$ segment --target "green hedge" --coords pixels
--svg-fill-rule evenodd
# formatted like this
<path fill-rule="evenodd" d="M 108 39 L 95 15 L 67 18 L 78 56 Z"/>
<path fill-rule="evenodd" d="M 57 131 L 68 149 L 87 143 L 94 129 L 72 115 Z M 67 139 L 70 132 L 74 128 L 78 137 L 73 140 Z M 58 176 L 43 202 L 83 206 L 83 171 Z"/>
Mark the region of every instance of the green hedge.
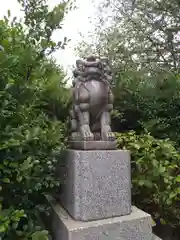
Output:
<path fill-rule="evenodd" d="M 146 129 L 155 137 L 161 139 L 169 138 L 175 142 L 180 147 L 180 94 L 180 76 L 171 72 L 161 72 L 149 77 L 144 75 L 141 71 L 137 72 L 134 70 L 130 71 L 118 72 L 116 79 L 116 85 L 114 89 L 114 97 L 115 95 L 114 107 L 117 113 L 119 114 L 118 117 L 114 118 L 113 123 L 115 131 L 122 132 L 130 130 L 134 130 L 139 133 Z"/>
<path fill-rule="evenodd" d="M 54 173 L 56 162 L 55 153 L 61 151 L 65 146 L 66 125 L 64 119 L 67 111 L 68 97 L 68 92 L 65 87 L 64 74 L 61 68 L 47 55 L 57 49 L 61 46 L 52 41 L 51 37 L 53 30 L 57 29 L 63 17 L 64 11 L 64 4 L 61 4 L 50 13 L 45 1 L 37 1 L 33 0 L 29 1 L 19 0 L 25 10 L 25 16 L 26 32 L 22 23 L 14 18 L 11 22 L 8 17 L 0 21 L 0 239 L 7 240 L 14 240 L 19 239 L 26 240 L 30 239 L 37 240 L 47 239 L 47 232 L 42 229 L 38 217 L 40 211 L 47 212 L 44 203 L 43 194 L 46 192 L 52 193 L 59 183 L 54 177 Z"/>
<path fill-rule="evenodd" d="M 122 149 L 124 148 L 130 150 L 131 154 L 132 162 L 132 167 L 133 201 L 135 205 L 148 212 L 153 215 L 155 220 L 159 220 L 163 223 L 167 223 L 175 226 L 180 225 L 180 154 L 173 145 L 172 141 L 166 140 L 162 140 L 156 139 L 147 133 L 138 135 L 133 131 L 123 133 L 117 133 L 117 139 L 118 147 Z"/>

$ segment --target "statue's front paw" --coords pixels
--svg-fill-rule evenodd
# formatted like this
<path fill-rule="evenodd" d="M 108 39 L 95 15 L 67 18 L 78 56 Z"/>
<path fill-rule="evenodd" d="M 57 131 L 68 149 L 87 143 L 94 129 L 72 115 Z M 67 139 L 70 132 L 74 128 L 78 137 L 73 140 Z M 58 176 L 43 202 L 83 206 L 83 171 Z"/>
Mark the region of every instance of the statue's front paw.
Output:
<path fill-rule="evenodd" d="M 115 136 L 113 132 L 111 130 L 110 126 L 104 126 L 101 133 L 102 140 L 107 141 L 115 141 Z"/>
<path fill-rule="evenodd" d="M 82 140 L 84 141 L 93 141 L 94 140 L 94 136 L 92 132 L 90 131 L 90 127 L 87 125 L 83 125 L 83 127 L 82 125 L 80 129 L 81 131 Z"/>
<path fill-rule="evenodd" d="M 115 136 L 113 132 L 108 132 L 107 135 L 107 139 L 110 141 L 115 141 Z"/>
<path fill-rule="evenodd" d="M 70 136 L 71 141 L 77 141 L 79 136 L 78 137 L 78 133 L 77 132 L 73 132 L 72 134 L 71 132 L 71 138 Z"/>
<path fill-rule="evenodd" d="M 83 139 L 85 141 L 93 141 L 94 140 L 94 136 L 90 131 L 86 131 L 84 134 Z"/>

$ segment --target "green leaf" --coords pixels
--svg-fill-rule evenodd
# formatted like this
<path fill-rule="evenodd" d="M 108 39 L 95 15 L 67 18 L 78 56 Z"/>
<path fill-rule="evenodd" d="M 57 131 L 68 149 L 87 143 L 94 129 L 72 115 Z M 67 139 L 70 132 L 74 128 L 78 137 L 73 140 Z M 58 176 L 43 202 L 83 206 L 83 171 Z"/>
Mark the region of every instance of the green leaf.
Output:
<path fill-rule="evenodd" d="M 140 186 L 143 186 L 145 182 L 144 180 L 139 180 L 139 182 L 138 182 Z"/>
<path fill-rule="evenodd" d="M 5 178 L 4 177 L 3 182 L 8 183 L 10 183 L 10 179 L 9 178 Z"/>
<path fill-rule="evenodd" d="M 164 173 L 166 170 L 166 168 L 162 166 L 160 166 L 159 169 L 159 173 Z"/>
<path fill-rule="evenodd" d="M 162 225 L 166 225 L 168 223 L 164 220 L 166 219 L 160 218 L 160 221 Z"/>
<path fill-rule="evenodd" d="M 27 170 L 33 166 L 32 160 L 31 157 L 28 157 L 23 163 L 22 165 L 21 163 L 21 170 L 23 171 Z"/>
<path fill-rule="evenodd" d="M 172 199 L 177 196 L 177 193 L 171 192 L 169 196 L 170 199 Z"/>
<path fill-rule="evenodd" d="M 0 233 L 2 233 L 6 231 L 6 230 L 5 226 L 1 224 L 0 227 Z"/>
<path fill-rule="evenodd" d="M 22 181 L 23 177 L 19 175 L 20 176 L 16 176 L 18 177 L 16 178 L 19 183 Z"/>
<path fill-rule="evenodd" d="M 18 225 L 18 222 L 16 222 L 12 224 L 13 229 L 17 229 Z"/>
<path fill-rule="evenodd" d="M 48 240 L 48 231 L 38 231 L 34 233 L 33 232 L 32 239 L 33 240 Z"/>
<path fill-rule="evenodd" d="M 139 150 L 140 149 L 140 145 L 136 144 L 134 144 L 134 147 Z"/>
<path fill-rule="evenodd" d="M 159 164 L 157 160 L 155 158 L 154 160 L 153 158 L 152 163 L 154 167 L 158 167 L 158 163 Z"/>
<path fill-rule="evenodd" d="M 179 184 L 180 181 L 180 175 L 178 175 L 175 179 Z"/>

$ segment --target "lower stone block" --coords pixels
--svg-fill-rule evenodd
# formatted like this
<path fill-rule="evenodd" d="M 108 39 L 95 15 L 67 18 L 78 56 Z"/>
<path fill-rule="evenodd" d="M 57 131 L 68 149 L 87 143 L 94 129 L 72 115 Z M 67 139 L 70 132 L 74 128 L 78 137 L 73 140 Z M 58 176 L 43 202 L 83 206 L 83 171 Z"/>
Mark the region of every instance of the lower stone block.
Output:
<path fill-rule="evenodd" d="M 150 215 L 140 210 L 135 207 L 132 207 L 132 211 L 130 215 L 106 219 L 87 222 L 77 221 L 73 220 L 63 208 L 58 204 L 53 206 L 52 221 L 51 219 L 52 227 L 52 239 L 55 240 L 156 240 L 160 239 L 155 237 L 152 232 L 152 221 Z"/>
<path fill-rule="evenodd" d="M 57 170 L 60 177 L 64 176 L 64 183 L 59 200 L 64 207 L 75 220 L 89 221 L 117 216 L 128 215 L 131 211 L 131 178 L 130 155 L 129 151 L 123 150 L 92 150 L 88 151 L 82 150 L 66 150 L 64 157 L 64 166 L 61 160 Z"/>

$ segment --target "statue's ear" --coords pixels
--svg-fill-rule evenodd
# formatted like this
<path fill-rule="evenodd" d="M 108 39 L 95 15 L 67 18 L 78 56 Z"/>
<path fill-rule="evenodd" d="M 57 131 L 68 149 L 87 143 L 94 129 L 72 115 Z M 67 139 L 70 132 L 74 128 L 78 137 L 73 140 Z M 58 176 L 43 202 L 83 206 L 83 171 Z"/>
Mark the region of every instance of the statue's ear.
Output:
<path fill-rule="evenodd" d="M 80 64 L 80 60 L 76 60 L 76 65 L 79 65 Z"/>
<path fill-rule="evenodd" d="M 76 68 L 74 71 L 73 69 L 73 76 L 76 78 L 78 75 Z"/>
<path fill-rule="evenodd" d="M 79 59 L 80 60 L 76 60 L 76 66 L 78 67 L 82 65 L 83 65 L 84 62 L 83 61 Z"/>

